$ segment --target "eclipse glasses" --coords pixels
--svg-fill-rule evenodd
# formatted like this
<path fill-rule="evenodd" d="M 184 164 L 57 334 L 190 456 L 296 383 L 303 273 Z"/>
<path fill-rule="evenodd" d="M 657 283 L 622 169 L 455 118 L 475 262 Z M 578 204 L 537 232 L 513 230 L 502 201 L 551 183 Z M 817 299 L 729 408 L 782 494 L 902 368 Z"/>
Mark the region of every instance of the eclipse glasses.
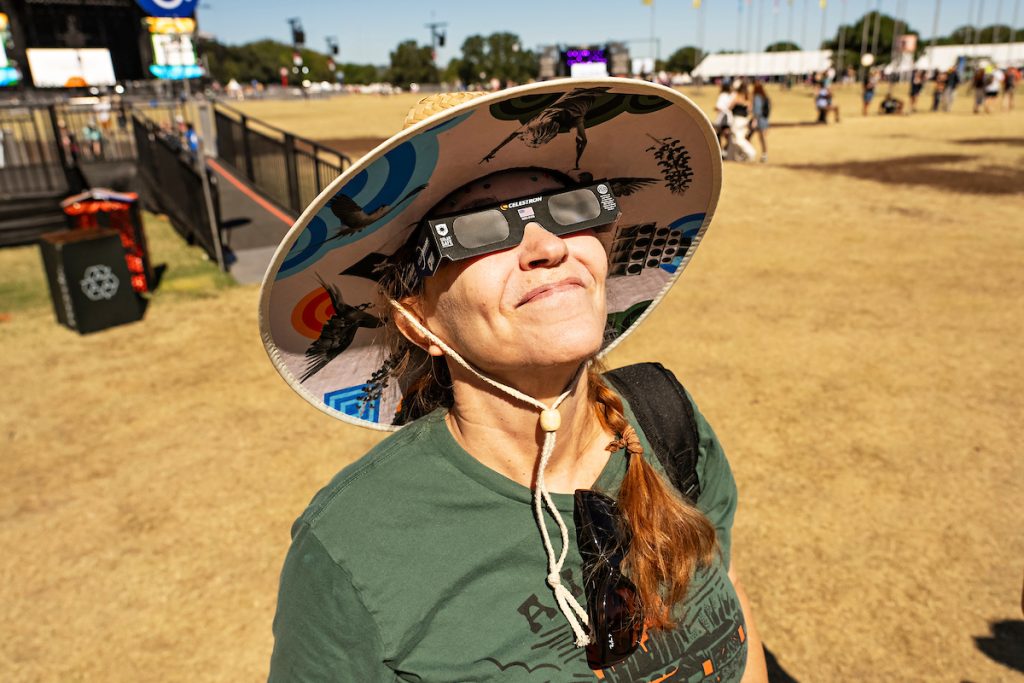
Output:
<path fill-rule="evenodd" d="M 444 260 L 457 261 L 514 247 L 522 241 L 527 223 L 536 222 L 552 233 L 559 236 L 602 226 L 614 222 L 620 215 L 617 201 L 608 183 L 599 182 L 589 186 L 541 194 L 509 201 L 489 207 L 422 221 L 416 239 L 416 266 L 418 274 L 423 277 L 434 275 Z"/>

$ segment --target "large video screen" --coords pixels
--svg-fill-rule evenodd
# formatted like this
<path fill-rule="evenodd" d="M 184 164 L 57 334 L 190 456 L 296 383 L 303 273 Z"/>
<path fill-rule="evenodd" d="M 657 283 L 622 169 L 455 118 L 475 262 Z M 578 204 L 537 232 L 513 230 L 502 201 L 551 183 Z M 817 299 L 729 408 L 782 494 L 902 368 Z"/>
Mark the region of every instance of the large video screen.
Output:
<path fill-rule="evenodd" d="M 154 63 L 161 66 L 168 65 L 176 66 L 193 65 L 197 63 L 195 48 L 189 35 L 153 34 L 152 38 Z"/>
<path fill-rule="evenodd" d="M 110 51 L 105 48 L 70 49 L 28 48 L 26 52 L 34 84 L 38 87 L 48 87 L 61 88 L 115 85 L 116 81 Z"/>

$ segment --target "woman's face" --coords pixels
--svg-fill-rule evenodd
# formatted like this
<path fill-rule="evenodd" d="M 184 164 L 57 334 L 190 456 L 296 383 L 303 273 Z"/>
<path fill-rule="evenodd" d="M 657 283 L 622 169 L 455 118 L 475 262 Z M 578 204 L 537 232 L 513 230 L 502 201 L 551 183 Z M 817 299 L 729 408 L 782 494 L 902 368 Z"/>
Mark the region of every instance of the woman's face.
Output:
<path fill-rule="evenodd" d="M 526 226 L 523 241 L 514 248 L 444 265 L 435 275 L 426 279 L 419 309 L 428 327 L 476 367 L 514 380 L 514 372 L 527 367 L 547 367 L 575 363 L 594 355 L 601 347 L 606 320 L 605 282 L 609 257 L 592 229 L 559 238 L 534 221 Z M 520 171 L 486 179 L 458 195 L 455 204 L 443 207 L 447 213 L 557 189 L 562 185 L 549 175 Z"/>

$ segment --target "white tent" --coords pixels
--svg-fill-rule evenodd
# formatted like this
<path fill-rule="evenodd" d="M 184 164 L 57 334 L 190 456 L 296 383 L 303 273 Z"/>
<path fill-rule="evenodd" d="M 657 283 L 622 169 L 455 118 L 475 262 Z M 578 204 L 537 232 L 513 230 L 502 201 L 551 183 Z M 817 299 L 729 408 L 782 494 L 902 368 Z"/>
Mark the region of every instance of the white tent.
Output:
<path fill-rule="evenodd" d="M 926 48 L 924 54 L 914 63 L 917 69 L 931 70 L 936 69 L 946 70 L 956 65 L 959 57 L 963 56 L 969 59 L 980 58 L 987 58 L 1001 68 L 1024 63 L 1024 41 L 1014 43 L 1002 43 L 967 45 L 943 45 Z"/>
<path fill-rule="evenodd" d="M 813 51 L 768 52 L 707 55 L 690 75 L 707 79 L 719 77 L 748 76 L 781 76 L 789 74 L 802 74 L 825 71 L 831 66 L 832 50 L 817 50 Z"/>

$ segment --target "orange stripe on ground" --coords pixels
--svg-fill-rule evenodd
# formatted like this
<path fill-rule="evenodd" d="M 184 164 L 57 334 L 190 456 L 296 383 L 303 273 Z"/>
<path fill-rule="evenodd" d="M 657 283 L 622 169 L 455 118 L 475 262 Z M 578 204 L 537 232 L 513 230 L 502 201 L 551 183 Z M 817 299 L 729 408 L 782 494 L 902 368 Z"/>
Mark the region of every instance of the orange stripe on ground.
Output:
<path fill-rule="evenodd" d="M 292 225 L 295 221 L 285 214 L 265 199 L 257 194 L 244 183 L 236 178 L 221 165 L 211 158 L 207 158 L 207 163 L 239 190 L 267 211 L 288 225 Z"/>

